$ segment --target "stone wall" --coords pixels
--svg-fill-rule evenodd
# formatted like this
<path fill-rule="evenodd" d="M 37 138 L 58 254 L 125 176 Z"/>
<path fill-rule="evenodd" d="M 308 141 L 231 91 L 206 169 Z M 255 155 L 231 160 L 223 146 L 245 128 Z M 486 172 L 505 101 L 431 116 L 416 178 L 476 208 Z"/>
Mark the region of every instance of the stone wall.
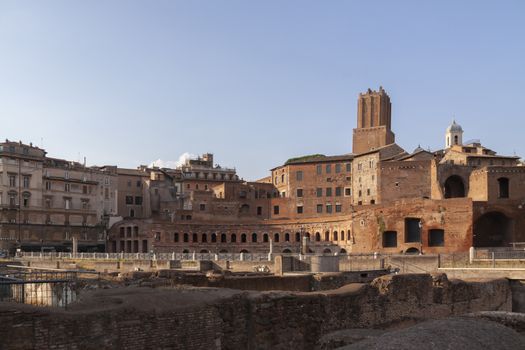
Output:
<path fill-rule="evenodd" d="M 511 310 L 510 284 L 505 280 L 471 282 L 449 281 L 441 276 L 433 279 L 430 275 L 395 275 L 378 278 L 371 285 L 351 284 L 334 291 L 307 293 L 273 292 L 243 292 L 227 290 L 197 290 L 133 288 L 89 292 L 80 304 L 71 307 L 69 311 L 60 311 L 0 303 L 0 337 L 4 349 L 55 349 L 59 348 L 80 349 L 134 349 L 157 348 L 186 349 L 313 349 L 320 337 L 330 332 L 347 328 L 384 326 L 409 319 L 436 318 L 483 310 Z"/>

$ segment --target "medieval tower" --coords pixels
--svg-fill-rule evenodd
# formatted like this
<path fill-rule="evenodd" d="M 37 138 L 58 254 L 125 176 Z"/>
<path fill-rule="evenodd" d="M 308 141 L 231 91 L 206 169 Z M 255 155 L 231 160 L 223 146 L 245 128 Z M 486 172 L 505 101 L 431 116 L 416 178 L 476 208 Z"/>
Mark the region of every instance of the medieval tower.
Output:
<path fill-rule="evenodd" d="M 391 105 L 390 98 L 381 86 L 377 92 L 370 89 L 365 93 L 361 93 L 358 98 L 357 121 L 357 127 L 353 131 L 353 148 L 352 152 L 355 154 L 363 153 L 395 142 L 395 136 L 391 129 Z"/>

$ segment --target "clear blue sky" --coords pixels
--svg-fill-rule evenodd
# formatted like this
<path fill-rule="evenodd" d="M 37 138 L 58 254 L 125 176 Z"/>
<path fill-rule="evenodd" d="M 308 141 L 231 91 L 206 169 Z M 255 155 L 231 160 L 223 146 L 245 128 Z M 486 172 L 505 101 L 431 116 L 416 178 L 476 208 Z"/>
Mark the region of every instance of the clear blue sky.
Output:
<path fill-rule="evenodd" d="M 436 149 L 444 146 L 444 132 L 454 115 L 465 131 L 464 139 L 480 138 L 483 144 L 499 153 L 525 155 L 524 131 L 525 109 L 525 1 L 295 1 L 277 0 L 255 1 L 240 0 L 136 1 L 48 1 L 0 0 L 0 137 L 43 145 L 51 156 L 77 160 L 86 156 L 89 164 L 116 164 L 123 167 L 134 167 L 158 159 L 175 160 L 184 152 L 195 154 L 214 152 L 217 163 L 236 167 L 240 176 L 252 180 L 268 175 L 267 170 L 284 162 L 287 158 L 311 153 L 340 154 L 351 152 L 352 129 L 356 126 L 356 101 L 358 93 L 382 85 L 391 96 L 393 107 L 393 128 L 399 144 L 410 151 L 419 145 Z"/>

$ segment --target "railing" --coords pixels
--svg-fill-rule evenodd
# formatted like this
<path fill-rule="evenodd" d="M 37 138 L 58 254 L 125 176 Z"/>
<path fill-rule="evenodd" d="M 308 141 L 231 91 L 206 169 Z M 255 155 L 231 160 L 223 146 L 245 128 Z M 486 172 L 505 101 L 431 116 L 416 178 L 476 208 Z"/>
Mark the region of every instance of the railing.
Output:
<path fill-rule="evenodd" d="M 73 287 L 75 282 L 76 275 L 68 272 L 59 272 L 39 271 L 30 273 L 22 272 L 18 272 L 10 274 L 0 275 L 0 301 L 4 301 L 27 304 L 38 306 L 57 307 L 67 308 L 70 303 L 76 300 L 76 293 Z"/>

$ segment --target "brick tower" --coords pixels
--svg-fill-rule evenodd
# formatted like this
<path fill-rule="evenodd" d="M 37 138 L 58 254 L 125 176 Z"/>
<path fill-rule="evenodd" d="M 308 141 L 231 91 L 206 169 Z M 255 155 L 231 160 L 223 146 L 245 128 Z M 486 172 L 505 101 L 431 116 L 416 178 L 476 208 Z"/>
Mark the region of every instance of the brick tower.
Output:
<path fill-rule="evenodd" d="M 381 86 L 377 92 L 370 89 L 365 93 L 360 94 L 358 100 L 357 127 L 353 131 L 353 148 L 352 152 L 355 154 L 363 153 L 395 142 L 395 136 L 391 129 L 391 107 L 390 98 Z"/>

